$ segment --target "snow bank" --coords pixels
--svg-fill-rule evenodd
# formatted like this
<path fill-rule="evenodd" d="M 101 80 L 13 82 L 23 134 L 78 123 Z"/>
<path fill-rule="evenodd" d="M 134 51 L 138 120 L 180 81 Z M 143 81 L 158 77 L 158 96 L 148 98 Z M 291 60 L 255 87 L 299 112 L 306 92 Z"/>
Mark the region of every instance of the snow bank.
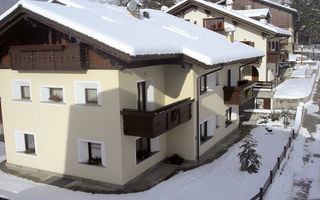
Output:
<path fill-rule="evenodd" d="M 298 133 L 300 127 L 302 122 L 303 112 L 304 108 L 304 104 L 300 102 L 298 107 L 297 108 L 296 117 L 295 115 L 295 120 L 293 128 L 293 130 L 295 134 Z"/>
<path fill-rule="evenodd" d="M 6 195 L 8 199 L 57 200 L 69 200 L 71 199 L 84 200 L 90 199 L 95 200 L 129 200 L 181 200 L 193 200 L 197 199 L 206 200 L 211 200 L 214 198 L 221 200 L 246 200 L 254 196 L 265 181 L 269 175 L 269 171 L 275 164 L 275 158 L 279 156 L 290 135 L 288 131 L 284 131 L 283 129 L 273 128 L 273 133 L 268 133 L 264 127 L 258 127 L 252 130 L 253 137 L 258 143 L 257 151 L 262 157 L 261 161 L 262 165 L 258 173 L 254 174 L 250 174 L 240 171 L 240 164 L 237 155 L 240 151 L 241 142 L 234 145 L 223 155 L 212 163 L 208 164 L 186 172 L 182 172 L 171 178 L 144 192 L 118 195 L 93 194 L 81 192 L 76 192 L 30 181 L 6 174 L 0 171 L 0 196 Z M 0 147 L 3 149 L 4 144 L 0 142 Z M 0 154 L 3 155 L 4 151 L 0 151 Z"/>
<path fill-rule="evenodd" d="M 297 99 L 304 98 L 310 95 L 312 91 L 314 82 L 316 77 L 314 73 L 312 77 L 313 78 L 298 78 L 285 80 L 284 82 L 277 86 L 276 91 L 274 95 L 274 98 L 285 99 Z"/>

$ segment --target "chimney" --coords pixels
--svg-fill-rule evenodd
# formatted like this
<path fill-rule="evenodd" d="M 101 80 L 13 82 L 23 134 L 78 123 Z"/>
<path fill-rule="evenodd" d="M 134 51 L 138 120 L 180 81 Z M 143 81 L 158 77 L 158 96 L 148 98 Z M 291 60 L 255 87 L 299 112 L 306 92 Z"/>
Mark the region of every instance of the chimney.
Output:
<path fill-rule="evenodd" d="M 233 0 L 227 0 L 226 2 L 226 6 L 228 10 L 232 10 L 233 6 Z"/>
<path fill-rule="evenodd" d="M 127 6 L 128 14 L 137 18 L 140 19 L 141 17 L 140 9 L 142 6 L 141 2 L 138 0 L 130 0 L 127 2 Z"/>
<path fill-rule="evenodd" d="M 164 12 L 169 9 L 168 8 L 167 6 L 166 6 L 161 6 L 161 11 Z"/>
<path fill-rule="evenodd" d="M 230 42 L 234 42 L 234 34 L 236 27 L 232 24 L 226 24 L 225 27 L 225 31 L 227 34 L 227 40 Z"/>
<path fill-rule="evenodd" d="M 260 15 L 260 22 L 266 25 L 267 23 L 267 17 L 264 15 Z"/>

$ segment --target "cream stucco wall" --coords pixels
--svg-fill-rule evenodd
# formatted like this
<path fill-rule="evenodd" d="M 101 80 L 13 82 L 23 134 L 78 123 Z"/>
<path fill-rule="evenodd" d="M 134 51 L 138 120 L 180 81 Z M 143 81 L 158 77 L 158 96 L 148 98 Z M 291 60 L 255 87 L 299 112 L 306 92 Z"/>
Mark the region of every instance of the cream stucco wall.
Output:
<path fill-rule="evenodd" d="M 84 73 L 62 73 L 20 72 L 9 70 L 0 70 L 0 94 L 2 102 L 7 158 L 8 163 L 60 173 L 108 182 L 116 184 L 122 184 L 122 160 L 121 156 L 116 156 L 115 152 L 121 154 L 122 149 L 119 103 L 119 83 L 117 70 L 90 70 Z M 90 140 L 103 142 L 105 146 L 105 153 L 106 166 L 101 168 L 78 163 L 78 139 Z M 74 104 L 75 101 L 74 80 L 98 81 L 101 83 L 102 97 L 102 106 L 83 106 Z M 34 156 L 16 152 L 15 131 L 23 131 L 35 133 L 36 137 L 36 147 L 37 155 Z M 40 103 L 40 85 L 64 86 L 66 103 L 60 104 Z M 13 101 L 11 91 L 11 79 L 22 79 L 31 81 L 32 102 L 27 102 Z"/>
<path fill-rule="evenodd" d="M 254 47 L 261 50 L 266 54 L 267 52 L 267 38 L 262 36 L 262 32 L 247 25 L 239 23 L 237 23 L 235 32 L 234 33 L 234 39 L 238 41 L 250 41 L 255 43 Z M 221 15 L 211 12 L 210 14 L 206 14 L 206 13 L 203 8 L 199 7 L 197 9 L 191 8 L 185 11 L 183 15 L 178 15 L 178 17 L 185 19 L 189 19 L 191 23 L 197 22 L 196 23 L 197 25 L 202 26 L 203 26 L 203 19 L 216 17 L 217 18 L 222 17 Z M 267 71 L 267 65 L 266 56 L 264 56 L 259 64 L 251 64 L 258 69 L 259 73 L 259 80 L 262 81 L 266 81 Z M 227 24 L 233 24 L 231 19 L 227 18 L 224 17 L 225 26 L 225 28 Z M 245 78 L 249 78 L 249 76 L 245 76 L 247 77 L 242 77 Z"/>

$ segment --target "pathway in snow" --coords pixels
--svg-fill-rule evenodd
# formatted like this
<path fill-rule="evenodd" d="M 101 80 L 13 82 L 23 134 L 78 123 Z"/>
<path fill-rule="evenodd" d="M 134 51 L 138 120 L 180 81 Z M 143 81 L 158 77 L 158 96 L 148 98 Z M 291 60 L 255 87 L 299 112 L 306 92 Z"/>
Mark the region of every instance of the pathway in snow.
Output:
<path fill-rule="evenodd" d="M 282 167 L 282 169 L 271 186 L 266 196 L 265 200 L 283 200 L 292 199 L 297 200 L 320 199 L 320 126 L 320 114 L 319 110 L 320 102 L 320 89 L 317 82 L 316 87 L 317 88 L 313 95 L 313 100 L 312 100 L 306 104 L 307 113 L 304 117 L 302 127 L 296 140 L 294 140 L 292 148 L 287 160 Z"/>

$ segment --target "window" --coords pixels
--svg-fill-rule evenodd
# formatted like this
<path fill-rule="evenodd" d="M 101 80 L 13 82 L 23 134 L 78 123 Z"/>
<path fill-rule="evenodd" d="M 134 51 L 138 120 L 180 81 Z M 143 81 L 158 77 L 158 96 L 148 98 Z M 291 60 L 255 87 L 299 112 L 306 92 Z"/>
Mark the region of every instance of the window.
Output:
<path fill-rule="evenodd" d="M 225 127 L 229 126 L 232 122 L 237 120 L 238 108 L 239 107 L 235 105 L 233 106 L 232 106 L 226 109 L 225 112 Z"/>
<path fill-rule="evenodd" d="M 254 47 L 255 45 L 255 43 L 250 41 L 240 41 L 243 43 L 250 46 Z"/>
<path fill-rule="evenodd" d="M 30 101 L 31 99 L 31 81 L 27 80 L 12 80 L 12 99 L 15 100 Z"/>
<path fill-rule="evenodd" d="M 63 86 L 40 86 L 40 101 L 43 103 L 65 103 L 65 91 Z"/>
<path fill-rule="evenodd" d="M 203 19 L 203 27 L 204 27 L 213 31 L 223 31 L 224 29 L 224 19 L 222 18 L 211 18 L 209 19 Z"/>
<path fill-rule="evenodd" d="M 104 155 L 104 143 L 96 141 L 84 140 L 80 139 L 79 141 L 78 139 L 79 158 L 79 163 L 84 164 L 98 166 L 105 166 Z"/>
<path fill-rule="evenodd" d="M 252 9 L 252 5 L 250 4 L 243 4 L 243 6 L 242 6 L 244 10 L 247 10 Z"/>
<path fill-rule="evenodd" d="M 220 126 L 219 114 L 216 114 L 216 128 L 217 130 Z"/>
<path fill-rule="evenodd" d="M 136 139 L 135 143 L 136 149 L 136 162 L 137 164 L 145 160 L 153 155 L 158 152 L 159 152 L 159 137 L 150 139 L 151 138 L 146 138 L 143 137 Z"/>
<path fill-rule="evenodd" d="M 50 92 L 49 100 L 53 102 L 63 102 L 63 89 L 61 88 L 49 88 L 49 94 Z"/>
<path fill-rule="evenodd" d="M 216 86 L 220 85 L 220 73 L 218 72 L 216 72 Z"/>
<path fill-rule="evenodd" d="M 200 145 L 204 144 L 207 141 L 212 138 L 214 134 L 213 131 L 213 118 L 211 118 L 206 121 L 202 122 L 200 125 Z"/>
<path fill-rule="evenodd" d="M 200 94 L 201 95 L 207 92 L 213 91 L 214 87 L 215 80 L 214 82 L 215 77 L 214 73 L 209 73 L 211 74 L 208 74 L 200 76 L 199 86 Z"/>
<path fill-rule="evenodd" d="M 15 133 L 16 145 L 16 152 L 28 154 L 35 155 L 36 153 L 35 136 L 33 133 L 28 133 L 16 131 Z"/>
<path fill-rule="evenodd" d="M 146 104 L 147 100 L 146 93 L 146 82 L 144 81 L 140 82 L 138 82 L 137 85 L 138 97 L 137 104 L 138 110 L 146 110 Z"/>
<path fill-rule="evenodd" d="M 232 107 L 230 107 L 226 109 L 225 112 L 225 127 L 229 126 L 232 122 L 231 119 Z"/>
<path fill-rule="evenodd" d="M 202 94 L 206 92 L 207 92 L 207 77 L 205 76 L 201 76 L 200 79 L 200 94 Z"/>
<path fill-rule="evenodd" d="M 93 105 L 91 106 L 101 105 L 101 86 L 100 82 L 92 81 L 75 81 L 75 102 L 76 104 L 85 105 Z"/>
<path fill-rule="evenodd" d="M 184 20 L 190 22 L 190 19 L 186 19 Z"/>
<path fill-rule="evenodd" d="M 86 88 L 85 90 L 86 100 L 86 104 L 98 104 L 98 100 L 97 89 L 90 89 Z"/>

